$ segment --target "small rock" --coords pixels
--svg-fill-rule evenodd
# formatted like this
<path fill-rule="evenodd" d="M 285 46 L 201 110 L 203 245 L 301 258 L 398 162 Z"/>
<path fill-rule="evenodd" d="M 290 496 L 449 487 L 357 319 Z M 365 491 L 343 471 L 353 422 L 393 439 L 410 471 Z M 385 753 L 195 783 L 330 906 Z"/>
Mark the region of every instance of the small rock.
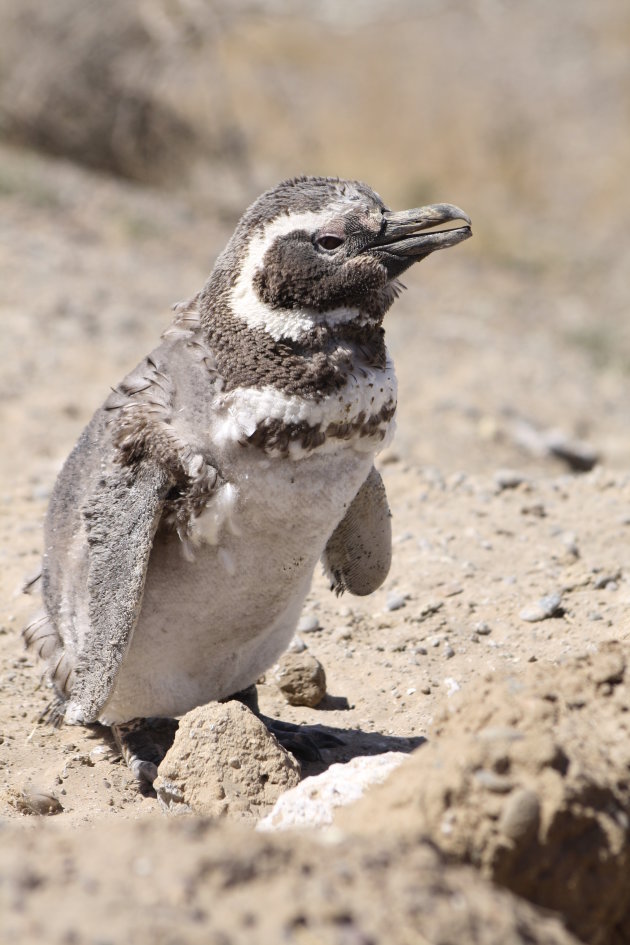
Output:
<path fill-rule="evenodd" d="M 316 615 L 308 614 L 303 614 L 297 624 L 296 633 L 308 633 L 315 632 L 321 629 L 320 621 Z"/>
<path fill-rule="evenodd" d="M 400 454 L 390 447 L 382 451 L 379 455 L 379 465 L 386 465 L 395 464 L 400 462 Z"/>
<path fill-rule="evenodd" d="M 362 797 L 371 785 L 382 783 L 408 756 L 401 752 L 389 752 L 381 755 L 356 757 L 346 764 L 332 764 L 323 774 L 307 778 L 296 787 L 288 791 L 279 798 L 272 811 L 257 824 L 256 829 L 261 831 L 280 830 L 328 825 L 332 823 L 335 808 L 350 804 Z"/>
<path fill-rule="evenodd" d="M 120 753 L 110 746 L 106 745 L 98 745 L 89 752 L 88 761 L 90 765 L 95 765 L 99 762 L 105 760 L 110 761 L 120 757 Z"/>
<path fill-rule="evenodd" d="M 490 626 L 485 622 L 477 622 L 474 627 L 475 632 L 479 635 L 488 635 L 492 632 Z"/>
<path fill-rule="evenodd" d="M 474 779 L 481 787 L 494 793 L 508 793 L 514 788 L 514 783 L 508 778 L 489 769 L 479 769 L 474 772 Z"/>
<path fill-rule="evenodd" d="M 565 547 L 567 555 L 571 558 L 578 559 L 580 554 L 575 533 L 569 532 L 562 535 L 562 542 Z"/>
<path fill-rule="evenodd" d="M 528 515 L 538 518 L 545 518 L 547 514 L 544 504 L 540 502 L 536 502 L 534 503 L 528 503 L 523 505 L 520 510 L 521 514 Z"/>
<path fill-rule="evenodd" d="M 447 696 L 450 697 L 460 690 L 460 684 L 452 677 L 448 677 L 444 679 L 444 683 L 447 692 Z"/>
<path fill-rule="evenodd" d="M 406 603 L 405 595 L 392 591 L 387 594 L 385 609 L 388 611 L 395 611 L 405 607 Z"/>
<path fill-rule="evenodd" d="M 519 617 L 523 620 L 529 622 L 538 622 L 556 616 L 561 609 L 562 594 L 558 592 L 553 593 L 545 596 L 536 602 L 525 607 L 519 613 Z"/>
<path fill-rule="evenodd" d="M 268 812 L 282 793 L 300 782 L 300 770 L 297 761 L 283 749 L 261 721 L 241 702 L 232 701 L 225 703 L 211 703 L 193 710 L 182 717 L 172 746 L 161 763 L 154 787 L 162 807 L 174 814 L 193 812 L 202 816 L 227 817 L 234 820 L 251 821 Z"/>
<path fill-rule="evenodd" d="M 605 589 L 617 589 L 617 582 L 620 576 L 620 572 L 618 571 L 613 573 L 605 573 L 598 576 L 594 581 L 593 586 L 596 590 Z"/>
<path fill-rule="evenodd" d="M 537 833 L 540 821 L 540 802 L 536 793 L 529 789 L 522 788 L 509 796 L 505 803 L 503 810 L 499 819 L 499 828 L 505 836 L 512 840 L 521 840 Z"/>
<path fill-rule="evenodd" d="M 324 669 L 320 662 L 309 652 L 297 653 L 286 652 L 272 670 L 272 678 L 289 704 L 314 707 L 320 703 L 326 694 L 326 678 Z"/>
<path fill-rule="evenodd" d="M 444 649 L 444 657 L 447 659 L 453 658 L 455 656 L 455 652 L 452 646 L 450 645 L 446 645 Z"/>
<path fill-rule="evenodd" d="M 342 642 L 347 642 L 353 638 L 353 628 L 349 626 L 343 626 L 338 628 L 333 632 L 332 637 L 333 642 L 337 643 Z"/>
<path fill-rule="evenodd" d="M 295 653 L 300 653 L 304 652 L 307 648 L 306 643 L 297 635 L 293 637 L 293 638 L 288 648 L 288 652 Z"/>
<path fill-rule="evenodd" d="M 424 619 L 438 612 L 444 605 L 444 601 L 430 601 L 423 605 L 421 609 L 418 616 L 423 619 Z"/>
<path fill-rule="evenodd" d="M 599 462 L 599 454 L 591 445 L 583 441 L 572 439 L 561 431 L 550 431 L 545 438 L 548 451 L 552 454 L 565 461 L 571 469 L 578 471 L 590 471 Z"/>
<path fill-rule="evenodd" d="M 15 800 L 15 806 L 23 813 L 45 816 L 51 816 L 63 812 L 63 807 L 59 800 L 52 792 L 36 787 L 30 786 L 26 786 Z"/>
<path fill-rule="evenodd" d="M 499 491 L 516 488 L 528 480 L 523 474 L 511 469 L 498 469 L 494 475 L 494 481 Z"/>

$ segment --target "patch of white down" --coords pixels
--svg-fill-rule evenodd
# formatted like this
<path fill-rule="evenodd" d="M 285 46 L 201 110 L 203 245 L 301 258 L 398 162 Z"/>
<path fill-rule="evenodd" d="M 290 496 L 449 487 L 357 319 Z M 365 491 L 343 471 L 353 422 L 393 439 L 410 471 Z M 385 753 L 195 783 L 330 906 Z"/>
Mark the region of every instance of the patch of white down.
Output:
<path fill-rule="evenodd" d="M 355 308 L 341 307 L 322 313 L 307 310 L 275 309 L 265 304 L 258 296 L 254 287 L 254 277 L 261 267 L 266 253 L 277 238 L 297 230 L 305 230 L 312 233 L 323 228 L 326 222 L 334 216 L 338 207 L 328 208 L 318 211 L 310 211 L 278 217 L 265 226 L 263 230 L 251 239 L 241 270 L 230 296 L 232 312 L 250 327 L 264 329 L 275 341 L 285 338 L 297 341 L 316 325 L 325 324 L 332 325 L 344 323 L 360 317 L 360 311 Z"/>
<path fill-rule="evenodd" d="M 225 483 L 217 490 L 213 494 L 203 512 L 193 520 L 191 539 L 193 545 L 198 546 L 202 543 L 216 546 L 219 542 L 223 529 L 228 528 L 233 534 L 238 535 L 238 529 L 234 520 L 234 516 L 238 494 L 236 488 L 230 483 Z M 223 561 L 224 566 L 229 573 L 230 570 L 230 562 Z"/>
<path fill-rule="evenodd" d="M 240 388 L 219 397 L 216 406 L 217 424 L 211 435 L 217 444 L 225 445 L 241 441 L 254 433 L 258 425 L 268 420 L 275 420 L 285 424 L 305 423 L 325 431 L 329 424 L 352 423 L 362 414 L 366 418 L 377 413 L 388 404 L 397 403 L 397 382 L 392 360 L 388 355 L 384 369 L 362 367 L 351 375 L 342 389 L 318 401 L 297 395 L 291 395 L 271 386 L 260 388 Z M 382 423 L 383 435 L 361 437 L 358 432 L 352 442 L 353 448 L 361 453 L 384 449 L 391 441 L 395 428 L 394 420 L 389 420 Z M 298 459 L 309 454 L 297 441 L 289 446 L 291 458 Z M 332 438 L 317 448 L 318 452 L 337 449 L 340 441 Z"/>

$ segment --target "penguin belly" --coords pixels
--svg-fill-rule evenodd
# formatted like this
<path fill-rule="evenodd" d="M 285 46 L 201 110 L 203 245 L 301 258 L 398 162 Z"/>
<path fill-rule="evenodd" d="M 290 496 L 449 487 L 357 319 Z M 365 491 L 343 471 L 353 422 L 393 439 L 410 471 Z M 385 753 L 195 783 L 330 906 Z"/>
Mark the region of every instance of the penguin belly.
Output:
<path fill-rule="evenodd" d="M 177 716 L 208 702 L 225 698 L 249 686 L 274 663 L 290 642 L 317 564 L 332 533 L 369 472 L 374 456 L 345 448 L 337 455 L 314 455 L 296 462 L 283 459 L 268 459 L 242 464 L 194 524 L 197 540 L 191 560 L 187 560 L 181 541 L 173 531 L 160 527 L 150 557 L 140 616 L 112 692 L 99 720 L 108 725 L 138 717 Z"/>

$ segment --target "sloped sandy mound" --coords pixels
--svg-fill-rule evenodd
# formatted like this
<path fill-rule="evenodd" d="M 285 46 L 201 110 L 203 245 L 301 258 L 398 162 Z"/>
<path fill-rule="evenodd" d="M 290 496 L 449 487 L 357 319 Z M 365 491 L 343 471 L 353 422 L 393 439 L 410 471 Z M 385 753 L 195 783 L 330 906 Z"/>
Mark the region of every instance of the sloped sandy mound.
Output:
<path fill-rule="evenodd" d="M 450 860 L 479 866 L 483 875 L 540 905 L 561 912 L 579 939 L 593 944 L 630 941 L 630 692 L 627 648 L 612 642 L 594 652 L 553 667 L 541 664 L 529 667 L 527 673 L 487 683 L 436 725 L 432 740 L 356 807 L 340 814 L 338 820 L 345 827 L 377 830 L 387 829 L 403 836 L 428 836 Z"/>
<path fill-rule="evenodd" d="M 17 944 L 42 940 L 52 945 L 115 942 L 158 945 L 178 942 L 229 945 L 288 942 L 324 945 L 372 945 L 383 942 L 443 945 L 566 945 L 576 941 L 557 922 L 505 892 L 497 891 L 469 869 L 443 866 L 437 853 L 427 845 L 366 841 L 320 843 L 306 837 L 264 837 L 236 827 L 219 829 L 199 820 L 176 820 L 106 825 L 62 833 L 48 824 L 29 832 L 12 826 L 3 830 L 0 852 L 0 926 L 3 940 Z M 60 897 L 70 906 L 59 910 Z"/>

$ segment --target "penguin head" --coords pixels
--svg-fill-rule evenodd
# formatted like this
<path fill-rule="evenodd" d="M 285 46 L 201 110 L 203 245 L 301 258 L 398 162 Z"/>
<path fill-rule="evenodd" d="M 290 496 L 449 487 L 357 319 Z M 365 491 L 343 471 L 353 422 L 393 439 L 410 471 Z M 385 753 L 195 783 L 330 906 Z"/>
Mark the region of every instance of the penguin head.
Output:
<path fill-rule="evenodd" d="M 394 213 L 371 188 L 361 182 L 317 177 L 304 177 L 284 182 L 261 196 L 243 215 L 213 275 L 225 284 L 229 272 L 231 312 L 252 327 L 262 328 L 276 338 L 287 337 L 295 340 L 318 324 L 361 323 L 379 324 L 401 288 L 396 279 L 410 266 L 436 250 L 455 245 L 471 235 L 469 216 L 455 206 L 440 204 Z M 441 230 L 434 228 L 452 221 L 464 221 L 464 226 Z"/>

